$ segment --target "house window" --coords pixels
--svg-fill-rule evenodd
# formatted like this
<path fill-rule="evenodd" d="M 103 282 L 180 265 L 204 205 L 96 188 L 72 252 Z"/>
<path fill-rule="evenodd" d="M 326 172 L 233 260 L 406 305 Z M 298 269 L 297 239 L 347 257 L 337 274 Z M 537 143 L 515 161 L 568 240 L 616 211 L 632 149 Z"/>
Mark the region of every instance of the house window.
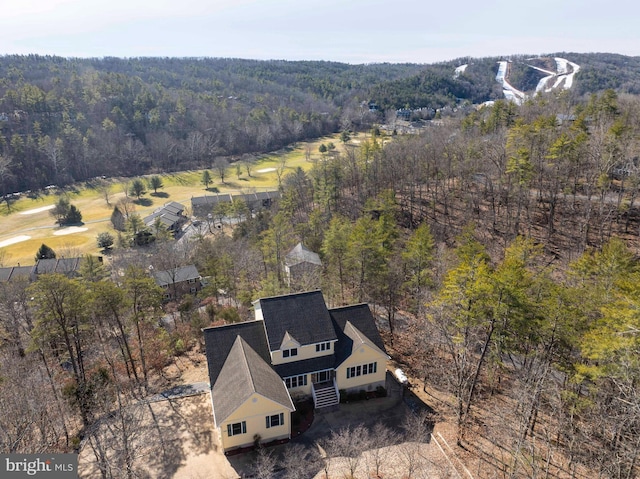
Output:
<path fill-rule="evenodd" d="M 284 413 L 274 415 L 266 416 L 266 427 L 269 428 L 284 425 Z"/>
<path fill-rule="evenodd" d="M 297 376 L 289 377 L 285 378 L 285 383 L 287 388 L 290 389 L 298 387 L 306 386 L 307 384 L 307 375 L 301 375 Z"/>
<path fill-rule="evenodd" d="M 230 424 L 227 425 L 227 432 L 229 437 L 242 434 L 246 434 L 246 421 Z"/>
<path fill-rule="evenodd" d="M 292 349 L 284 350 L 283 349 L 282 355 L 283 353 L 283 358 L 294 357 L 292 356 L 297 356 L 298 352 L 297 348 L 290 348 Z"/>
<path fill-rule="evenodd" d="M 347 378 L 357 377 L 362 375 L 373 374 L 377 372 L 377 362 L 366 364 L 347 368 L 346 372 L 347 374 Z"/>
<path fill-rule="evenodd" d="M 187 281 L 191 284 L 194 284 L 196 281 L 195 277 L 190 279 Z"/>
<path fill-rule="evenodd" d="M 326 342 L 324 343 L 316 344 L 316 352 L 319 352 L 327 350 L 327 351 L 331 349 L 331 344 L 330 342 Z"/>
<path fill-rule="evenodd" d="M 170 293 L 166 293 L 162 296 L 164 296 L 164 299 L 171 299 L 171 295 Z"/>
<path fill-rule="evenodd" d="M 195 293 L 197 292 L 197 288 L 195 287 L 191 287 L 190 290 L 191 293 Z"/>

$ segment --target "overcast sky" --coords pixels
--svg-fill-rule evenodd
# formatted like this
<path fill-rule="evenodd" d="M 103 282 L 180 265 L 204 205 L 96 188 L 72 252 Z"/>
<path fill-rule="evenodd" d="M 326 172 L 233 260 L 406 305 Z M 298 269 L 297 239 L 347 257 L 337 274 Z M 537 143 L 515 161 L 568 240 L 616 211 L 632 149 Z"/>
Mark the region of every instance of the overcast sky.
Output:
<path fill-rule="evenodd" d="M 101 0 L 0 0 L 0 54 L 48 54 L 69 57 L 137 56 L 228 57 L 261 59 L 326 60 L 352 63 L 397 62 L 429 63 L 467 56 L 477 57 L 516 54 L 536 54 L 560 52 L 609 52 L 640 56 L 640 3 L 617 0 L 536 0 L 524 2 L 497 0 L 459 0 L 455 1 L 409 0 Z"/>

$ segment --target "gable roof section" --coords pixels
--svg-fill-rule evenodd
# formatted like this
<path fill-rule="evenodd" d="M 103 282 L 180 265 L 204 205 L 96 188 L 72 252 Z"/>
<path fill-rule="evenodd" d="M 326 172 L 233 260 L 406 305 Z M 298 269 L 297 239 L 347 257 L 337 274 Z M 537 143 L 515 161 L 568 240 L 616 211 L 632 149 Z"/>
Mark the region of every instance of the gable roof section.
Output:
<path fill-rule="evenodd" d="M 165 210 L 161 210 L 155 212 L 148 216 L 142 219 L 146 226 L 150 227 L 154 225 L 156 218 L 160 218 L 161 223 L 167 226 L 170 226 L 180 221 L 180 217 L 177 215 L 172 213 Z"/>
<path fill-rule="evenodd" d="M 180 215 L 185 209 L 184 205 L 174 201 L 170 201 L 161 208 L 168 212 L 172 213 L 176 215 Z"/>
<path fill-rule="evenodd" d="M 4 282 L 14 280 L 16 280 L 21 277 L 28 279 L 30 279 L 35 266 L 24 266 L 6 267 L 0 268 L 0 282 Z"/>
<path fill-rule="evenodd" d="M 266 362 L 270 362 L 270 356 L 265 333 L 263 321 L 249 321 L 247 322 L 239 323 L 203 329 L 205 341 L 205 350 L 208 364 L 210 385 L 213 387 L 217 379 L 231 349 L 238 335 Z"/>
<path fill-rule="evenodd" d="M 353 348 L 363 344 L 367 344 L 387 354 L 385 347 L 376 325 L 375 320 L 368 305 L 364 303 L 355 305 L 331 309 L 329 312 L 336 328 L 339 339 L 336 349 L 336 365 L 341 364 L 352 352 Z"/>
<path fill-rule="evenodd" d="M 256 301 L 261 309 L 270 350 L 274 351 L 279 349 L 286 332 L 293 336 L 302 346 L 321 342 L 336 340 L 337 336 L 321 291 L 308 292 L 260 299 Z"/>
<path fill-rule="evenodd" d="M 54 273 L 67 274 L 76 273 L 79 269 L 83 258 L 79 257 L 74 258 L 44 259 L 38 260 L 34 268 L 34 273 L 38 275 L 43 274 L 50 274 Z"/>
<path fill-rule="evenodd" d="M 193 206 L 199 206 L 214 205 L 218 203 L 231 202 L 232 199 L 230 194 L 218 194 L 220 195 L 210 196 L 192 197 L 191 202 Z"/>
<path fill-rule="evenodd" d="M 306 262 L 318 265 L 322 265 L 319 255 L 305 247 L 302 243 L 298 243 L 285 257 L 285 265 L 290 266 L 304 262 Z"/>
<path fill-rule="evenodd" d="M 194 264 L 186 266 L 180 267 L 170 270 L 154 272 L 153 276 L 157 284 L 162 287 L 187 281 L 190 279 L 198 279 L 200 276 Z"/>
<path fill-rule="evenodd" d="M 216 425 L 220 425 L 236 410 L 241 406 L 255 393 L 260 395 L 292 411 L 294 407 L 286 387 L 281 378 L 259 354 L 240 336 L 237 336 L 222 367 L 219 375 L 212 389 L 212 397 L 214 408 L 214 417 Z"/>

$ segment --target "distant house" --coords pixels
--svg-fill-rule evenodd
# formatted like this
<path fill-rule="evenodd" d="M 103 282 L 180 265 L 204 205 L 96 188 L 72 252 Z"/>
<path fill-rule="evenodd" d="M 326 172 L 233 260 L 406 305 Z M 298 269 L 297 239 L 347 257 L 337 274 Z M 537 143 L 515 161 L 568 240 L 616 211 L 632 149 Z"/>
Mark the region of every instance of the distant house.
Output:
<path fill-rule="evenodd" d="M 202 289 L 202 278 L 194 265 L 187 266 L 179 267 L 163 271 L 152 272 L 152 275 L 157 285 L 164 289 L 164 300 L 177 300 L 186 294 L 195 294 Z"/>
<path fill-rule="evenodd" d="M 62 274 L 72 277 L 79 275 L 79 272 L 83 258 L 81 257 L 77 257 L 73 258 L 39 259 L 34 268 L 34 273 L 36 277 L 43 274 L 51 274 L 55 273 Z"/>
<path fill-rule="evenodd" d="M 231 194 L 222 194 L 218 195 L 214 195 L 197 197 L 192 197 L 191 200 L 192 212 L 194 216 L 204 218 L 211 214 L 215 206 L 220 203 L 231 203 L 232 199 Z"/>
<path fill-rule="evenodd" d="M 240 200 L 245 201 L 249 209 L 252 213 L 262 209 L 270 208 L 274 200 L 280 197 L 280 192 L 276 191 L 264 191 L 266 192 L 251 193 L 239 195 L 233 195 L 233 200 Z"/>
<path fill-rule="evenodd" d="M 187 219 L 184 215 L 185 208 L 182 204 L 175 202 L 170 202 L 155 211 L 150 215 L 144 218 L 143 221 L 148 228 L 153 229 L 158 221 L 162 225 L 169 231 L 175 233 L 179 231 L 181 227 Z"/>
<path fill-rule="evenodd" d="M 281 196 L 279 191 L 266 191 L 264 192 L 251 193 L 234 195 L 226 194 L 218 194 L 191 198 L 191 203 L 193 215 L 198 217 L 205 218 L 212 213 L 215 206 L 220 203 L 230 203 L 233 201 L 244 201 L 252 213 L 264 208 L 270 208 L 274 201 Z"/>
<path fill-rule="evenodd" d="M 32 280 L 33 271 L 35 266 L 31 265 L 29 266 L 22 266 L 6 267 L 0 268 L 0 283 L 3 282 L 16 281 L 20 279 Z"/>
<path fill-rule="evenodd" d="M 71 278 L 79 276 L 81 267 L 85 257 L 74 257 L 72 258 L 64 258 L 42 259 L 38 260 L 36 264 L 31 266 L 21 266 L 0 268 L 0 282 L 16 280 L 18 277 L 27 278 L 31 281 L 35 281 L 40 276 L 44 274 L 63 274 Z M 97 258 L 99 262 L 103 261 L 103 257 L 99 256 Z"/>
<path fill-rule="evenodd" d="M 294 409 L 292 398 L 312 398 L 316 409 L 339 405 L 339 390 L 352 391 L 371 391 L 385 385 L 387 354 L 369 307 L 365 304 L 328 309 L 320 290 L 260 299 L 254 302 L 256 320 L 203 329 L 209 373 L 214 421 L 225 451 L 253 444 L 256 438 L 264 442 L 291 437 L 291 413 Z"/>
<path fill-rule="evenodd" d="M 302 243 L 298 243 L 293 249 L 286 254 L 284 267 L 285 273 L 289 287 L 300 285 L 318 286 L 319 281 L 322 268 L 322 263 L 318 254 L 305 247 Z"/>

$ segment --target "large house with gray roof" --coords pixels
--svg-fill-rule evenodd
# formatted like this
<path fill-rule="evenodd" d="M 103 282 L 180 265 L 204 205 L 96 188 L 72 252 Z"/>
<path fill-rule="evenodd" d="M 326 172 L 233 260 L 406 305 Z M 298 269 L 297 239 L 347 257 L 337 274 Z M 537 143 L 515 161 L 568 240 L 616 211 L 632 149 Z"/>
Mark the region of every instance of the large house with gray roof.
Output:
<path fill-rule="evenodd" d="M 197 294 L 202 288 L 202 279 L 195 265 L 187 265 L 161 271 L 152 271 L 151 275 L 154 279 L 157 285 L 161 287 L 164 291 L 164 301 L 178 300 L 186 294 Z"/>
<path fill-rule="evenodd" d="M 225 451 L 253 444 L 258 440 L 264 442 L 290 437 L 290 414 L 294 409 L 293 400 L 311 397 L 316 408 L 339 405 L 339 391 L 372 391 L 385 384 L 387 353 L 368 305 L 362 304 L 328 309 L 320 291 L 307 292 L 259 299 L 254 304 L 256 320 L 204 329 L 214 421 Z"/>
<path fill-rule="evenodd" d="M 160 208 L 156 210 L 150 215 L 145 217 L 143 220 L 146 226 L 150 228 L 155 228 L 159 225 L 161 225 L 169 231 L 175 234 L 180 230 L 181 226 L 185 223 L 187 219 L 184 215 L 185 206 L 181 204 L 173 201 L 164 205 Z"/>

